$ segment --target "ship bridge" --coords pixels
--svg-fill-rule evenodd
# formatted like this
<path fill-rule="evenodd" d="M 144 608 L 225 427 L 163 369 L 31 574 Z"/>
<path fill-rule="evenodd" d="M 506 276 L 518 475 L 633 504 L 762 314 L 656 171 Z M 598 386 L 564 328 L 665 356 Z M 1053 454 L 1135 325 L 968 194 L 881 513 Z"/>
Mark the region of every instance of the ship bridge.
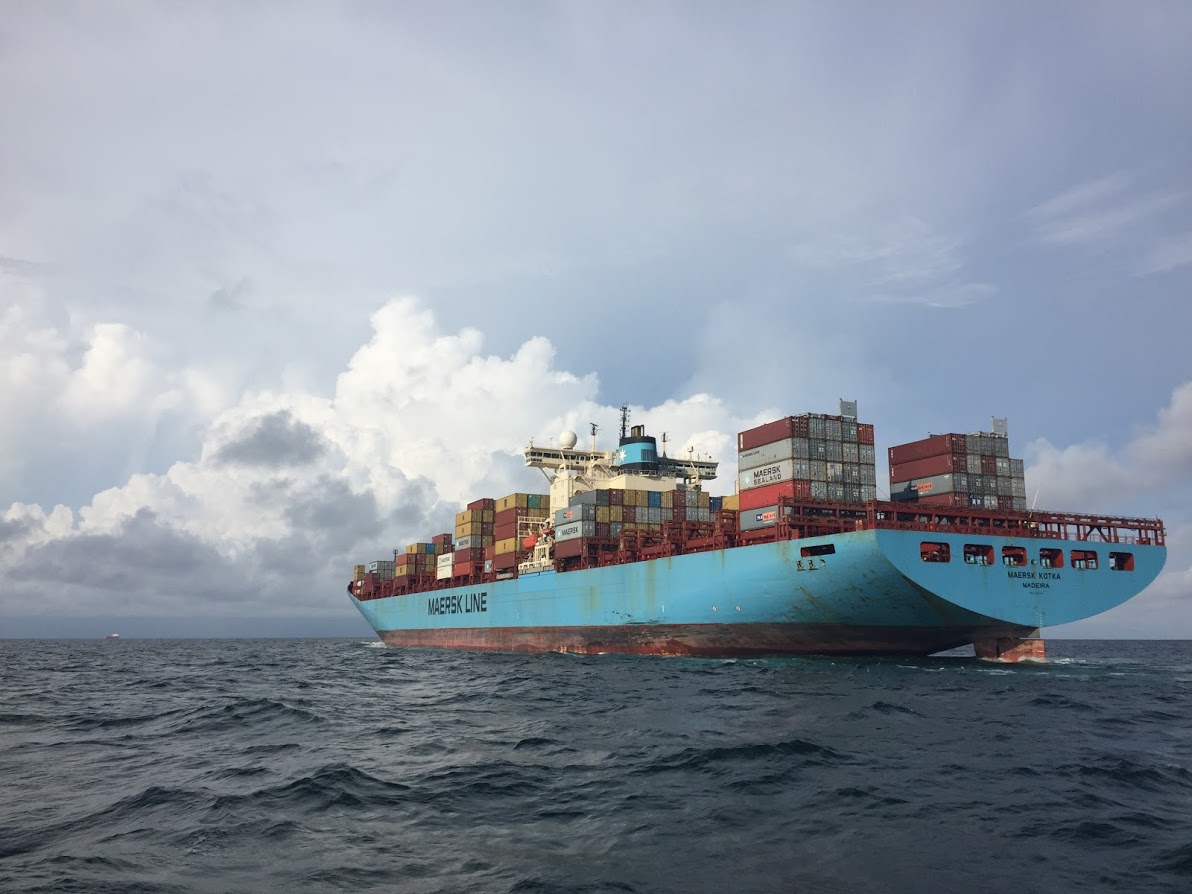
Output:
<path fill-rule="evenodd" d="M 524 451 L 525 463 L 528 467 L 557 471 L 574 470 L 604 478 L 613 478 L 622 473 L 618 467 L 626 458 L 622 448 L 615 451 L 586 450 L 570 448 L 536 446 L 531 443 Z M 682 479 L 688 481 L 705 481 L 717 478 L 717 461 L 694 458 L 681 458 L 662 456 L 657 458 L 657 471 L 655 477 L 667 479 Z"/>

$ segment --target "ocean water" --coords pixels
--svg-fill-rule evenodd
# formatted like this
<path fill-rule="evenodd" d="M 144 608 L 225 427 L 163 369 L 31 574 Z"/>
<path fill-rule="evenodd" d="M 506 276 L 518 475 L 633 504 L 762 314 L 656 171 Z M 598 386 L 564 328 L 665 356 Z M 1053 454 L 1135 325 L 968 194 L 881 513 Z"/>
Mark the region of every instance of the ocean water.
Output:
<path fill-rule="evenodd" d="M 1192 886 L 1192 642 L 1052 642 L 1048 666 L 996 666 L 961 657 L 720 661 L 623 657 L 519 656 L 391 650 L 358 640 L 0 641 L 0 892 L 256 892 L 271 891 L 550 892 L 1190 891 Z"/>

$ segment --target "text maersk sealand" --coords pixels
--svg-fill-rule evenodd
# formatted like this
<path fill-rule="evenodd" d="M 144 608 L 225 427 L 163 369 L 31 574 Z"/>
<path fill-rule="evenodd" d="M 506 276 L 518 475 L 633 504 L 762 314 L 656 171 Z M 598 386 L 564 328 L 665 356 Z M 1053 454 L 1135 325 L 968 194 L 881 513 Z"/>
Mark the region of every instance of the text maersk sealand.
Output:
<path fill-rule="evenodd" d="M 1125 602 L 1154 581 L 1166 559 L 1162 521 L 920 503 L 825 499 L 800 493 L 800 480 L 774 484 L 772 472 L 757 476 L 766 488 L 787 487 L 772 505 L 759 508 L 714 507 L 698 484 L 715 476 L 715 462 L 660 456 L 640 425 L 627 434 L 624 418 L 618 451 L 577 450 L 575 434 L 565 433 L 558 448 L 527 447 L 526 464 L 542 469 L 550 482 L 549 511 L 513 516 L 516 494 L 504 514 L 517 519 L 517 540 L 498 558 L 490 534 L 475 548 L 469 534 L 455 539 L 470 549 L 449 551 L 443 534 L 439 573 L 358 571 L 348 590 L 354 604 L 388 645 L 507 651 L 653 654 L 715 657 L 814 654 L 924 655 L 972 643 L 980 657 L 1009 661 L 1046 657 L 1039 629 L 1091 617 Z M 816 453 L 816 420 L 829 420 L 826 437 L 831 455 L 832 420 L 844 420 L 846 438 L 849 418 L 805 415 L 788 421 L 811 419 L 811 453 Z M 751 478 L 738 499 L 769 492 Z M 448 553 L 478 555 L 479 561 L 444 561 Z M 646 521 L 599 522 L 611 517 Z"/>

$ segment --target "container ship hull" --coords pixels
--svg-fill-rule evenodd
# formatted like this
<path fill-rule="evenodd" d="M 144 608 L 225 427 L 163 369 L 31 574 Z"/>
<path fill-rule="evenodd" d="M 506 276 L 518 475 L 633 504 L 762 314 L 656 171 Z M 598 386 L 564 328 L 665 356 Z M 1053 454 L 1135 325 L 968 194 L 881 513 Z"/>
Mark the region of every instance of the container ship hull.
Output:
<path fill-rule="evenodd" d="M 517 652 L 613 653 L 718 657 L 845 654 L 926 655 L 971 643 L 1019 640 L 1038 634 L 1038 629 L 1091 617 L 1121 604 L 1145 588 L 1161 571 L 1167 550 L 1159 544 L 1076 543 L 1063 539 L 980 536 L 980 545 L 994 557 L 1025 549 L 1021 564 L 965 561 L 975 535 L 869 528 L 819 537 L 804 537 L 562 572 L 546 571 L 468 585 L 368 599 L 351 599 L 387 645 Z M 1072 555 L 1073 546 L 1097 547 L 1098 560 L 1054 567 L 1049 555 Z M 950 561 L 929 561 L 923 550 L 926 540 L 950 550 Z M 1109 551 L 1130 561 L 1111 564 Z"/>

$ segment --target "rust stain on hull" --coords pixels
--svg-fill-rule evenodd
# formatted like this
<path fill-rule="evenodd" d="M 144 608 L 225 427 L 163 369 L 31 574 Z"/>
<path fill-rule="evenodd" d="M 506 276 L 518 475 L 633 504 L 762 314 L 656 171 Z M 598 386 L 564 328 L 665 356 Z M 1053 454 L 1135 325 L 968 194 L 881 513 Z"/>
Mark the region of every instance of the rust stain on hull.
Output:
<path fill-rule="evenodd" d="M 618 653 L 623 654 L 703 657 L 752 657 L 794 655 L 874 654 L 924 656 L 975 641 L 983 633 L 969 628 L 869 628 L 850 625 L 825 625 L 761 623 L 757 624 L 641 624 L 609 626 L 468 628 L 385 630 L 378 632 L 385 644 L 396 647 L 427 647 L 515 653 L 560 652 L 582 654 Z"/>

